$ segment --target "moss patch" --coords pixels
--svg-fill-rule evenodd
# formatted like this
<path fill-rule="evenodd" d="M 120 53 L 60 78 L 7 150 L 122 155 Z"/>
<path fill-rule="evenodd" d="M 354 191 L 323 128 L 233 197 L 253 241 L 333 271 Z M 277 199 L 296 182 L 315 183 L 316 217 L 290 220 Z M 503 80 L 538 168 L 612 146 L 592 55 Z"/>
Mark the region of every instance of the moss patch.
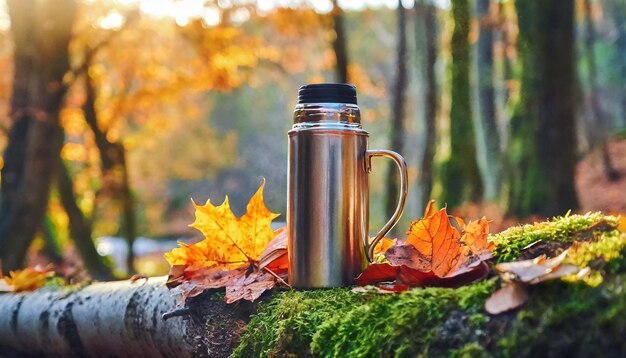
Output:
<path fill-rule="evenodd" d="M 593 230 L 593 225 L 602 222 L 606 222 L 609 227 L 615 228 L 618 224 L 618 219 L 610 216 L 605 216 L 599 212 L 582 215 L 567 215 L 563 217 L 557 217 L 550 221 L 513 227 L 494 235 L 490 235 L 490 240 L 496 244 L 496 249 L 494 253 L 495 262 L 503 262 L 515 260 L 520 254 L 522 250 L 532 244 L 543 242 L 545 243 L 552 242 L 570 243 L 574 241 L 576 235 L 584 236 L 590 228 Z M 608 229 L 603 224 L 597 229 Z"/>
<path fill-rule="evenodd" d="M 269 303 L 259 304 L 258 313 L 253 317 L 241 339 L 241 343 L 232 355 L 236 357 L 265 357 L 269 356 L 293 354 L 300 356 L 309 353 L 309 345 L 319 326 L 333 317 L 343 315 L 366 302 L 367 298 L 361 294 L 354 293 L 347 289 L 333 289 L 331 290 L 291 291 L 278 293 Z"/>
<path fill-rule="evenodd" d="M 596 214 L 573 215 L 538 224 L 515 227 L 493 236 L 492 240 L 497 244 L 496 261 L 516 260 L 528 245 L 539 241 L 543 243 L 562 243 L 568 246 L 575 240 L 579 240 L 568 257 L 569 262 L 590 267 L 605 280 L 597 288 L 581 282 L 571 283 L 556 281 L 530 287 L 528 303 L 520 311 L 491 317 L 484 312 L 484 302 L 501 284 L 498 276 L 457 289 L 423 288 L 397 294 L 381 295 L 357 293 L 347 289 L 278 292 L 266 303 L 259 304 L 258 312 L 250 321 L 233 356 L 239 357 L 295 356 L 352 357 L 387 356 L 407 357 L 424 356 L 450 356 L 457 357 L 506 356 L 619 355 L 626 352 L 626 319 L 626 272 L 622 253 L 626 235 L 613 230 L 617 219 Z"/>

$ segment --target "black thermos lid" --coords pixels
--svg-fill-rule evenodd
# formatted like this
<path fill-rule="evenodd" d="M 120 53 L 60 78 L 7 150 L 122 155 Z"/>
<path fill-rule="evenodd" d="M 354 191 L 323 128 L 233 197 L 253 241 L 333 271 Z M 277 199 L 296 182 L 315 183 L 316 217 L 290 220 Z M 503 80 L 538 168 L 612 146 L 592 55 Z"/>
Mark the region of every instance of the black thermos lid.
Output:
<path fill-rule="evenodd" d="M 298 104 L 319 103 L 338 103 L 357 104 L 356 89 L 354 85 L 343 83 L 322 83 L 318 84 L 311 84 L 305 85 L 299 88 L 298 99 Z"/>

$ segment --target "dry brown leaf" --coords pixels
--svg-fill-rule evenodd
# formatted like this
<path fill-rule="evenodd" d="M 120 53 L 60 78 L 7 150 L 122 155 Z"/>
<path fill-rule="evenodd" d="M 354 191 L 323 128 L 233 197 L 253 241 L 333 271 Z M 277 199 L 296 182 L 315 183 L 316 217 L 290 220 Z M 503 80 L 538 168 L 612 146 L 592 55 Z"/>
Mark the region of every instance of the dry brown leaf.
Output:
<path fill-rule="evenodd" d="M 522 306 L 527 301 L 528 297 L 525 286 L 514 282 L 512 282 L 492 294 L 485 303 L 485 308 L 488 313 L 495 315 L 516 309 Z"/>
<path fill-rule="evenodd" d="M 588 269 L 581 270 L 575 265 L 562 263 L 567 255 L 568 249 L 557 256 L 549 259 L 544 254 L 531 260 L 525 260 L 509 262 L 496 265 L 496 269 L 500 274 L 504 281 L 508 282 L 507 286 L 497 291 L 486 301 L 485 305 L 486 311 L 492 314 L 497 314 L 517 308 L 524 304 L 527 299 L 526 286 L 540 283 L 546 281 L 577 273 L 584 274 L 588 274 Z"/>
<path fill-rule="evenodd" d="M 430 270 L 431 266 L 431 262 L 418 251 L 413 245 L 399 242 L 395 245 L 390 247 L 385 253 L 385 257 L 393 266 L 398 266 L 404 265 L 411 268 L 425 272 Z"/>
<path fill-rule="evenodd" d="M 568 275 L 576 273 L 581 269 L 574 265 L 562 265 L 562 262 L 565 258 L 568 251 L 566 250 L 559 255 L 548 259 L 544 254 L 532 260 L 526 260 L 503 263 L 496 265 L 496 269 L 500 272 L 504 280 L 509 281 L 515 281 L 523 283 L 534 284 Z"/>
<path fill-rule="evenodd" d="M 288 241 L 287 228 L 283 227 L 275 231 L 275 237 L 266 247 L 264 251 L 263 251 L 259 260 L 259 268 L 262 269 L 269 265 L 271 270 L 283 269 L 287 269 L 287 249 Z"/>

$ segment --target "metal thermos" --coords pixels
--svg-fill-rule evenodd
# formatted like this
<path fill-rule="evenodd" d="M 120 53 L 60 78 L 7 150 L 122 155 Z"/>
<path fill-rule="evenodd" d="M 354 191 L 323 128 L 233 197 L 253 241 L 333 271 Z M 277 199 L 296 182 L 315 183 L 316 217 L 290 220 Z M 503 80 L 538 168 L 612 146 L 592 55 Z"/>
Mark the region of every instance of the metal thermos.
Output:
<path fill-rule="evenodd" d="M 295 108 L 293 129 L 288 132 L 289 142 L 287 223 L 288 229 L 289 281 L 292 286 L 302 288 L 340 287 L 350 285 L 372 259 L 374 247 L 397 222 L 402 214 L 407 194 L 407 169 L 403 157 L 390 150 L 368 150 L 368 133 L 362 129 L 355 87 L 347 84 L 326 83 L 305 85 L 299 89 L 298 103 Z M 397 208 L 389 221 L 371 241 L 368 237 L 369 209 L 368 174 L 371 169 L 371 158 L 378 156 L 390 157 L 397 164 L 400 171 L 400 193 Z"/>

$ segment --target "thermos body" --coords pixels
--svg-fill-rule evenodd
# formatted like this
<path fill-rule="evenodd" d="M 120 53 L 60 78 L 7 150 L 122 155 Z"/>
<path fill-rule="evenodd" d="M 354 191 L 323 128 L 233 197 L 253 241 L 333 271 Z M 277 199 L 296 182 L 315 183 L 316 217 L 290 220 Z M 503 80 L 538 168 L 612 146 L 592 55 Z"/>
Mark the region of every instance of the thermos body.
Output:
<path fill-rule="evenodd" d="M 386 150 L 368 150 L 368 133 L 361 127 L 359 110 L 356 100 L 356 87 L 345 84 L 314 84 L 300 87 L 298 102 L 294 112 L 294 125 L 289 133 L 287 222 L 288 230 L 289 282 L 293 287 L 306 288 L 338 287 L 351 285 L 373 257 L 374 247 L 399 219 L 403 210 L 407 192 L 407 173 L 405 161 L 399 154 Z M 397 209 L 387 223 L 370 242 L 368 237 L 369 207 L 368 175 L 371 165 L 371 158 L 378 156 L 388 157 L 396 163 L 400 171 L 400 193 Z"/>
<path fill-rule="evenodd" d="M 289 131 L 288 225 L 289 235 L 295 240 L 290 240 L 289 253 L 291 262 L 296 262 L 289 273 L 289 282 L 295 287 L 336 287 L 350 285 L 367 264 L 365 249 L 368 231 L 368 184 L 365 159 L 368 136 L 364 130 L 350 128 L 340 129 L 309 128 Z"/>

